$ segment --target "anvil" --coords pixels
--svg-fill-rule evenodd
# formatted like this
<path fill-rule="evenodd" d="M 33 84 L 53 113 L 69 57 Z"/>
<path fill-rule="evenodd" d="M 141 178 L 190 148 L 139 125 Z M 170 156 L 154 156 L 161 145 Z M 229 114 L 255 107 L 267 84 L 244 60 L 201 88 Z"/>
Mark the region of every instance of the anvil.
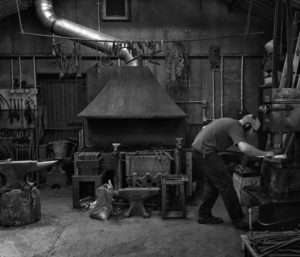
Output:
<path fill-rule="evenodd" d="M 145 209 L 144 205 L 145 201 L 151 197 L 156 195 L 160 192 L 160 188 L 156 187 L 146 188 L 139 188 L 135 187 L 133 188 L 122 188 L 118 190 L 114 191 L 114 195 L 119 196 L 117 197 L 125 198 L 128 202 L 129 200 L 129 208 L 128 208 L 123 216 L 128 217 L 135 214 L 141 214 L 144 218 L 148 218 L 152 214 Z"/>
<path fill-rule="evenodd" d="M 25 185 L 32 186 L 32 184 L 28 181 L 27 176 L 28 173 L 36 172 L 49 167 L 56 163 L 58 161 L 47 161 L 41 162 L 29 160 L 21 161 L 14 161 L 7 160 L 3 161 L 0 161 L 0 174 L 4 176 L 5 178 L 5 184 L 0 188 L 0 192 L 2 190 L 23 189 Z"/>

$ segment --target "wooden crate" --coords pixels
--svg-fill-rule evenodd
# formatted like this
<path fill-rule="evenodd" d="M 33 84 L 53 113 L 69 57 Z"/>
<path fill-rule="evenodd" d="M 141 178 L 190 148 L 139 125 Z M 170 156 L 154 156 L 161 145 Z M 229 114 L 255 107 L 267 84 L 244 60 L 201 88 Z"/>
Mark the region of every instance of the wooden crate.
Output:
<path fill-rule="evenodd" d="M 74 158 L 75 174 L 80 175 L 97 175 L 101 174 L 102 171 L 101 166 L 102 161 L 102 157 L 100 152 L 77 152 L 74 156 Z"/>

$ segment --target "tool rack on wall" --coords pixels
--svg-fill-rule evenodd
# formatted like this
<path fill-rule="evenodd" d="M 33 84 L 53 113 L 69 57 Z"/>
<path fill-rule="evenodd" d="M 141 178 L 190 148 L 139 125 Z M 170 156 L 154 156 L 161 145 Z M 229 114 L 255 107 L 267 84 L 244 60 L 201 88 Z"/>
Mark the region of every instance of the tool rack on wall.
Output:
<path fill-rule="evenodd" d="M 38 113 L 37 102 L 37 94 L 38 92 L 36 88 L 20 88 L 16 89 L 0 89 L 0 140 L 3 141 L 9 140 L 13 143 L 15 148 L 14 159 L 18 160 L 35 159 L 36 126 Z"/>

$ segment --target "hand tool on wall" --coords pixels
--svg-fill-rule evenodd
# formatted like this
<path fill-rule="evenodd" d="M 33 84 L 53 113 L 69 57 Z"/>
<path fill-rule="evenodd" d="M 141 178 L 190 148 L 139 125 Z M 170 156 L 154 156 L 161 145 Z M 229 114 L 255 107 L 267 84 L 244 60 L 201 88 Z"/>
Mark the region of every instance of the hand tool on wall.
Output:
<path fill-rule="evenodd" d="M 215 120 L 215 69 L 213 69 L 211 70 L 212 78 L 212 120 Z"/>
<path fill-rule="evenodd" d="M 243 117 L 244 115 L 248 114 L 248 112 L 244 107 L 244 56 L 241 56 L 241 60 L 240 77 L 241 75 L 240 82 L 240 110 L 238 112 L 238 117 L 239 119 Z"/>
<path fill-rule="evenodd" d="M 220 46 L 216 45 L 211 45 L 209 48 L 209 56 L 210 66 L 212 77 L 212 118 L 214 121 L 215 117 L 215 71 L 220 68 L 221 55 L 220 54 Z"/>
<path fill-rule="evenodd" d="M 0 95 L 0 115 L 2 115 L 2 108 L 10 111 L 11 106 L 6 98 L 1 94 Z M 6 105 L 7 109 L 5 107 Z"/>
<path fill-rule="evenodd" d="M 170 154 L 171 153 L 166 152 L 168 151 L 162 150 L 162 153 L 168 157 L 172 162 L 174 159 Z"/>
<path fill-rule="evenodd" d="M 153 61 L 153 57 L 157 54 L 161 52 L 161 45 L 159 45 L 160 49 L 156 50 L 157 44 L 156 42 L 148 42 L 148 45 L 147 46 L 151 52 L 150 55 L 149 59 L 149 63 L 156 64 L 156 65 L 160 65 L 160 63 Z"/>
<path fill-rule="evenodd" d="M 15 98 L 13 98 L 14 110 L 13 114 L 14 112 L 14 119 L 15 117 L 18 122 L 19 120 L 19 115 L 17 109 L 17 99 Z"/>
<path fill-rule="evenodd" d="M 80 77 L 82 75 L 81 72 L 81 60 L 82 62 L 81 55 L 81 49 L 79 44 L 76 50 L 75 57 L 76 74 L 76 76 Z"/>
<path fill-rule="evenodd" d="M 19 98 L 18 101 L 18 107 L 20 119 L 20 123 L 21 127 L 24 127 L 24 123 L 23 110 L 23 106 L 22 102 L 23 104 L 22 98 Z"/>
<path fill-rule="evenodd" d="M 204 125 L 207 124 L 208 120 L 206 117 L 207 102 L 208 101 L 204 100 L 202 102 L 202 122 Z"/>
<path fill-rule="evenodd" d="M 160 160 L 161 160 L 161 158 L 157 150 L 155 149 L 153 149 L 154 152 L 157 159 Z"/>
<path fill-rule="evenodd" d="M 22 77 L 22 66 L 21 57 L 18 57 L 19 72 L 19 89 L 21 89 L 21 84 L 23 80 Z"/>
<path fill-rule="evenodd" d="M 24 102 L 25 102 L 25 106 L 24 117 L 26 120 L 28 125 L 31 124 L 31 123 L 33 119 L 33 115 L 32 110 L 30 104 L 30 99 L 25 99 Z"/>
<path fill-rule="evenodd" d="M 61 45 L 61 42 L 59 42 L 57 43 L 52 45 L 52 48 L 54 52 L 56 57 L 56 61 L 58 64 L 60 70 L 59 77 L 60 78 L 62 79 L 64 77 L 63 66 L 64 66 L 63 61 L 63 53 Z"/>
<path fill-rule="evenodd" d="M 119 143 L 112 143 L 113 149 L 113 154 L 115 158 L 115 162 L 114 181 L 114 188 L 118 189 L 121 188 L 122 188 L 122 178 L 121 165 L 122 159 L 119 148 L 121 144 Z"/>
<path fill-rule="evenodd" d="M 13 102 L 11 97 L 9 100 L 10 104 L 9 117 L 10 124 L 14 123 L 13 122 L 14 117 L 13 112 Z"/>
<path fill-rule="evenodd" d="M 21 115 L 22 117 L 21 113 L 20 102 L 19 98 L 16 98 L 16 108 L 17 118 L 18 116 L 17 120 L 20 121 L 21 119 Z"/>
<path fill-rule="evenodd" d="M 2 119 L 2 109 L 4 109 L 4 103 L 1 97 L 0 98 L 0 119 Z"/>

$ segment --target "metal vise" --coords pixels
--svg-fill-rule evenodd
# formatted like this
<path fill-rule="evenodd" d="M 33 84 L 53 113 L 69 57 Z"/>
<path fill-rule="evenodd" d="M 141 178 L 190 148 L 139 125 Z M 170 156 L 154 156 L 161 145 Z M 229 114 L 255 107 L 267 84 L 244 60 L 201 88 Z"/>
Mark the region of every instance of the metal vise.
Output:
<path fill-rule="evenodd" d="M 25 186 L 33 186 L 33 185 L 28 179 L 28 173 L 31 173 L 36 172 L 49 167 L 56 163 L 58 161 L 49 161 L 41 162 L 29 160 L 21 161 L 13 161 L 7 160 L 5 161 L 0 161 L 0 175 L 3 175 L 5 178 L 5 184 L 0 187 L 0 191 L 4 190 L 5 191 L 15 189 L 24 189 Z"/>

